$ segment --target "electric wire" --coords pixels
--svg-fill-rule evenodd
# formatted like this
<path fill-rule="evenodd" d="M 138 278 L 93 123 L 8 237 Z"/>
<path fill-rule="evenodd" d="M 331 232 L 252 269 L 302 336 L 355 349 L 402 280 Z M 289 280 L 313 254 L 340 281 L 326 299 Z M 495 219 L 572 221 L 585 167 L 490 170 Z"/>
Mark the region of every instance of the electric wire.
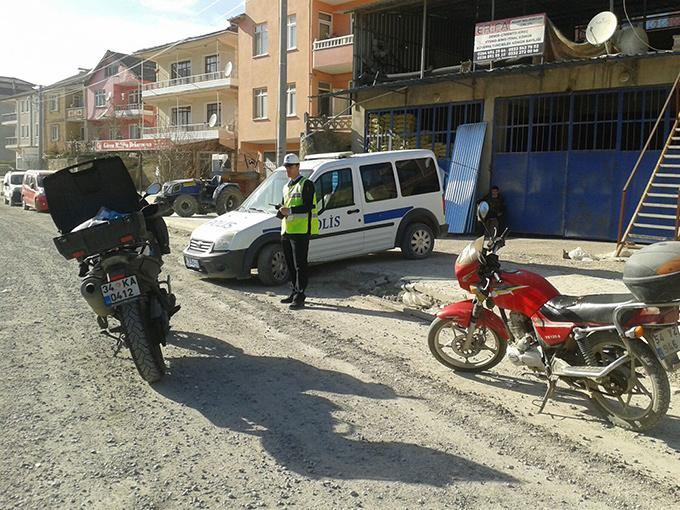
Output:
<path fill-rule="evenodd" d="M 665 51 L 652 46 L 646 41 L 643 40 L 637 33 L 634 26 L 628 13 L 627 7 L 626 0 L 622 0 L 624 13 L 628 22 L 632 29 L 633 33 L 637 39 L 650 49 L 659 52 Z"/>

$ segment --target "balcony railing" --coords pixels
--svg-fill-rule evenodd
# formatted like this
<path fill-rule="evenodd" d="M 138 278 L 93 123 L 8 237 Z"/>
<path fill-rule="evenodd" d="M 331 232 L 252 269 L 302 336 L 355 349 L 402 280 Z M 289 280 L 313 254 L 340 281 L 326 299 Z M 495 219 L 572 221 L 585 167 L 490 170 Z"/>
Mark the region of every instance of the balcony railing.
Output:
<path fill-rule="evenodd" d="M 204 74 L 187 76 L 164 81 L 149 83 L 143 86 L 143 91 L 153 90 L 181 85 L 194 84 L 230 78 L 235 78 L 236 76 L 233 70 L 228 77 L 223 70 L 218 72 L 208 73 Z"/>
<path fill-rule="evenodd" d="M 6 137 L 5 140 L 5 145 L 6 147 L 11 146 L 17 146 L 17 137 Z"/>
<path fill-rule="evenodd" d="M 15 112 L 11 112 L 9 113 L 5 113 L 0 117 L 0 121 L 3 122 L 9 122 L 16 121 L 17 119 L 17 113 Z"/>
<path fill-rule="evenodd" d="M 353 44 L 353 34 L 342 36 L 327 39 L 314 41 L 313 46 L 314 51 L 339 47 Z"/>
<path fill-rule="evenodd" d="M 351 132 L 352 124 L 352 115 L 326 116 L 312 117 L 305 114 L 305 129 L 307 134 L 322 131 L 347 132 Z"/>
<path fill-rule="evenodd" d="M 124 117 L 129 116 L 149 115 L 153 115 L 154 111 L 153 106 L 141 104 L 142 103 L 132 103 L 128 104 L 118 104 L 114 106 L 115 115 Z"/>
<path fill-rule="evenodd" d="M 72 107 L 66 109 L 66 116 L 67 120 L 84 120 L 85 114 L 85 110 L 83 106 L 79 107 Z"/>

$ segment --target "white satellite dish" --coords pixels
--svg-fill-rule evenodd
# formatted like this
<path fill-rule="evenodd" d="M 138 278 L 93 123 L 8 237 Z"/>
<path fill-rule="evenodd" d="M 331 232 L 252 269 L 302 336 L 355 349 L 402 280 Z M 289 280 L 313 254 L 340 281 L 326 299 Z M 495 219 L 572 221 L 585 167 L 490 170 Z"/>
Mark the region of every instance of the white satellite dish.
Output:
<path fill-rule="evenodd" d="M 210 117 L 208 121 L 208 123 L 209 127 L 214 128 L 217 123 L 217 116 L 214 112 Z"/>
<path fill-rule="evenodd" d="M 592 45 L 599 46 L 607 43 L 614 34 L 618 26 L 618 20 L 615 14 L 609 11 L 603 11 L 592 18 L 586 29 L 586 40 Z"/>
<path fill-rule="evenodd" d="M 233 63 L 230 61 L 226 63 L 225 70 L 224 69 L 225 75 L 226 77 L 230 77 L 233 71 Z"/>
<path fill-rule="evenodd" d="M 110 100 L 112 96 L 112 92 L 110 90 L 108 93 L 107 91 L 105 98 L 107 102 L 110 101 Z"/>

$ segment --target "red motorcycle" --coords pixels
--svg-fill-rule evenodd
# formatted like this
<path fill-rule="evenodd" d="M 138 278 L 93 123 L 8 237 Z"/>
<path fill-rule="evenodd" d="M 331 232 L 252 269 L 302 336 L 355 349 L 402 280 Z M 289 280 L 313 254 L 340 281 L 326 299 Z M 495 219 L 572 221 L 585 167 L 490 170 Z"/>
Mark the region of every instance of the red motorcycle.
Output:
<path fill-rule="evenodd" d="M 442 309 L 430 326 L 428 341 L 431 352 L 438 361 L 458 372 L 482 372 L 495 366 L 507 355 L 513 364 L 528 368 L 547 381 L 547 390 L 540 406 L 541 413 L 560 380 L 575 388 L 586 391 L 597 408 L 615 425 L 638 431 L 650 429 L 666 414 L 670 401 L 670 388 L 667 372 L 679 368 L 680 334 L 678 327 L 678 308 L 680 304 L 680 243 L 658 243 L 637 252 L 625 265 L 624 281 L 633 294 L 616 295 L 564 296 L 540 275 L 525 270 L 503 271 L 497 253 L 505 244 L 506 232 L 501 235 L 487 230 L 487 235 L 472 242 L 461 252 L 455 263 L 455 275 L 461 287 L 474 295 L 474 299 L 454 303 Z M 489 205 L 483 202 L 478 208 L 478 217 L 483 224 Z M 493 312 L 498 307 L 500 316 Z"/>

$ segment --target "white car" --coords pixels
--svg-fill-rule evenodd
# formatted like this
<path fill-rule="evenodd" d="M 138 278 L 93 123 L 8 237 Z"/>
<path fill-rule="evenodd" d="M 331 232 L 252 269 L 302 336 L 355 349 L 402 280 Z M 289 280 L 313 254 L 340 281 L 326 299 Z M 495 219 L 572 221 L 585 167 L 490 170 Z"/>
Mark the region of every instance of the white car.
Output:
<path fill-rule="evenodd" d="M 22 184 L 25 172 L 15 171 L 10 171 L 4 175 L 2 187 L 3 200 L 5 204 L 12 206 L 13 205 L 20 205 L 22 201 L 21 196 Z"/>
<path fill-rule="evenodd" d="M 321 233 L 312 237 L 309 250 L 309 263 L 317 263 L 338 260 L 400 247 L 405 258 L 421 259 L 430 255 L 434 247 L 435 238 L 448 231 L 445 223 L 442 178 L 434 154 L 428 150 L 404 150 L 363 154 L 339 153 L 308 156 L 300 164 L 301 173 L 315 183 Z M 266 285 L 282 284 L 288 279 L 288 273 L 280 241 L 281 220 L 277 219 L 275 205 L 281 203 L 283 187 L 288 181 L 285 169 L 280 166 L 246 200 L 239 209 L 220 216 L 196 228 L 192 233 L 189 246 L 183 252 L 186 267 L 208 277 L 227 278 L 248 278 L 255 267 L 258 271 L 258 277 Z"/>

